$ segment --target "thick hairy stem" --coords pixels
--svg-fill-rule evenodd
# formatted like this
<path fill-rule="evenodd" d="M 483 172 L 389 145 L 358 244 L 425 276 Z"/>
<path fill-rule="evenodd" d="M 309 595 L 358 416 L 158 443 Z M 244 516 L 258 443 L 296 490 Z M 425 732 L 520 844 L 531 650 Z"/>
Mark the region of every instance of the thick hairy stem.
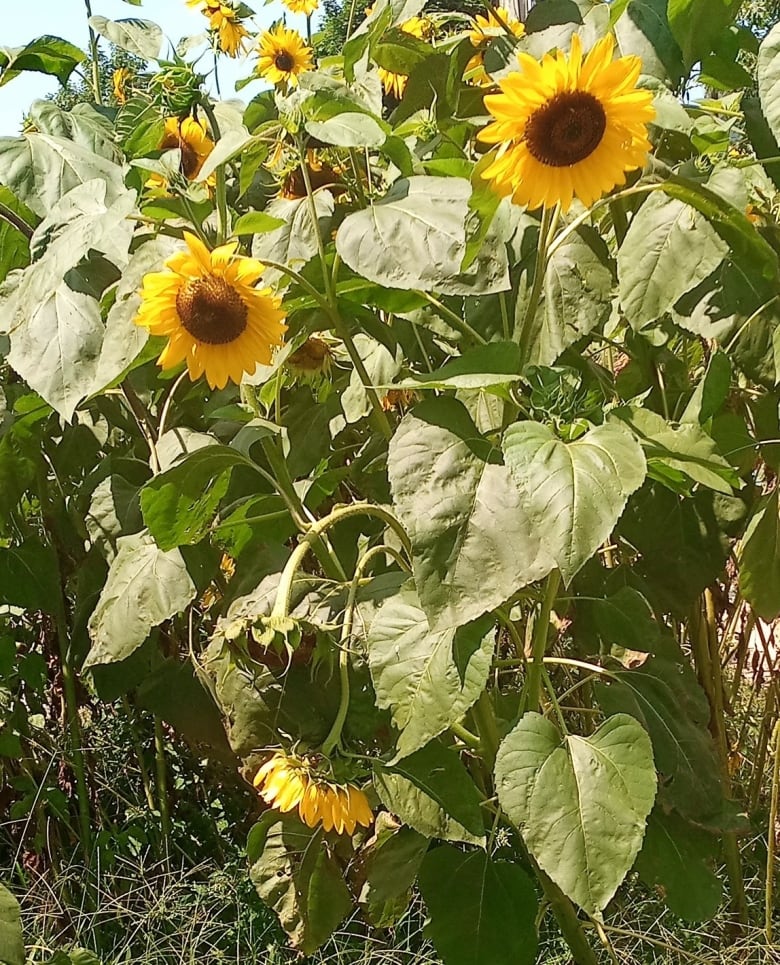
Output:
<path fill-rule="evenodd" d="M 93 94 L 96 104 L 101 105 L 103 104 L 98 53 L 98 47 L 97 36 L 90 24 L 89 29 L 89 44 L 92 63 L 92 80 Z M 85 6 L 88 19 L 92 17 L 91 0 L 85 0 Z"/>
<path fill-rule="evenodd" d="M 560 573 L 557 569 L 548 575 L 541 608 L 535 623 L 532 644 L 532 660 L 528 667 L 528 671 L 524 709 L 536 711 L 540 705 L 543 663 L 549 634 L 550 618 L 560 584 Z"/>

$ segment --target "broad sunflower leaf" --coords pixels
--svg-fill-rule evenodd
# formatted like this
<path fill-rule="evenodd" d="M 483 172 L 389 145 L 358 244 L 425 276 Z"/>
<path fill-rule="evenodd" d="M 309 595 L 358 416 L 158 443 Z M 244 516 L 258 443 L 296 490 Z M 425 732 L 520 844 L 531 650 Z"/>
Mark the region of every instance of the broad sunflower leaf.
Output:
<path fill-rule="evenodd" d="M 652 741 L 655 764 L 659 774 L 659 799 L 689 819 L 698 822 L 722 809 L 723 797 L 714 742 L 708 730 L 709 704 L 688 663 L 652 656 L 639 667 L 616 671 L 608 683 L 599 682 L 595 686 L 597 699 L 605 713 L 630 715 L 641 723 Z"/>
<path fill-rule="evenodd" d="M 725 29 L 732 24 L 741 4 L 741 0 L 668 0 L 668 20 L 673 33 L 681 48 L 686 66 L 689 69 L 713 50 L 722 36 Z"/>
<path fill-rule="evenodd" d="M 495 647 L 492 619 L 485 618 L 461 627 L 441 627 L 432 632 L 414 587 L 411 582 L 381 605 L 371 625 L 366 641 L 369 665 L 379 708 L 391 710 L 394 725 L 400 731 L 395 761 L 423 747 L 451 724 L 460 720 L 477 699 L 486 683 Z"/>
<path fill-rule="evenodd" d="M 541 542 L 542 533 L 530 518 L 527 503 L 496 448 L 479 433 L 464 406 L 453 398 L 442 397 L 424 401 L 402 419 L 389 446 L 388 470 L 395 508 L 412 541 L 414 578 L 421 604 L 433 632 L 464 625 L 501 604 L 522 587 L 549 573 L 554 561 Z"/>
<path fill-rule="evenodd" d="M 42 219 L 49 216 L 56 203 L 73 188 L 96 178 L 105 183 L 104 196 L 106 204 L 110 204 L 122 194 L 126 194 L 122 168 L 113 162 L 68 139 L 37 133 L 30 133 L 18 138 L 0 138 L 0 182 Z"/>
<path fill-rule="evenodd" d="M 500 745 L 496 763 L 496 786 L 500 802 L 510 819 L 521 828 L 527 847 L 541 867 L 566 895 L 597 920 L 634 862 L 642 842 L 646 821 L 655 800 L 656 782 L 652 748 L 647 733 L 635 719 L 623 713 L 610 717 L 589 737 L 569 735 L 562 739 L 553 723 L 533 712 L 526 714 Z"/>
<path fill-rule="evenodd" d="M 780 543 L 780 507 L 777 488 L 772 493 L 762 498 L 754 508 L 741 543 L 739 554 L 739 582 L 741 594 L 751 605 L 754 611 L 765 621 L 774 621 L 780 613 L 780 553 L 777 548 Z"/>
<path fill-rule="evenodd" d="M 757 66 L 757 75 L 759 98 L 763 114 L 775 139 L 780 142 L 780 24 L 775 24 L 763 40 L 759 48 Z"/>
<path fill-rule="evenodd" d="M 275 911 L 292 944 L 305 955 L 311 955 L 327 940 L 352 909 L 353 901 L 339 868 L 329 853 L 322 830 L 309 828 L 292 815 L 279 816 L 278 812 L 268 812 L 250 831 L 247 847 L 251 878 L 262 900 Z"/>
<path fill-rule="evenodd" d="M 110 43 L 139 57 L 145 61 L 158 59 L 164 35 L 162 30 L 156 23 L 138 18 L 128 18 L 114 21 L 102 16 L 93 16 L 89 18 L 89 25 L 100 35 L 106 38 Z"/>
<path fill-rule="evenodd" d="M 622 56 L 633 54 L 641 57 L 643 73 L 659 78 L 672 88 L 676 88 L 685 72 L 681 51 L 672 33 L 667 16 L 667 0 L 630 0 L 619 4 L 613 2 L 611 6 L 621 13 L 613 23 L 619 50 Z"/>
<path fill-rule="evenodd" d="M 654 192 L 643 204 L 632 220 L 617 256 L 620 301 L 624 312 L 633 328 L 639 330 L 668 312 L 681 297 L 707 278 L 722 262 L 729 249 L 704 216 L 680 200 L 667 197 L 664 193 Z"/>
<path fill-rule="evenodd" d="M 64 85 L 77 65 L 86 59 L 86 55 L 82 50 L 66 40 L 52 35 L 45 35 L 35 39 L 22 48 L 12 49 L 0 49 L 0 88 L 23 72 L 36 72 L 54 76 Z"/>
<path fill-rule="evenodd" d="M 146 640 L 152 628 L 183 611 L 195 595 L 196 590 L 179 551 L 162 552 L 148 533 L 143 532 L 118 539 L 118 552 L 111 564 L 107 581 L 89 622 L 89 630 L 92 646 L 83 667 L 115 662 L 129 656 Z"/>
<path fill-rule="evenodd" d="M 567 584 L 610 534 L 624 510 L 628 498 L 644 481 L 646 469 L 645 457 L 636 439 L 620 426 L 612 424 L 597 426 L 571 443 L 563 443 L 547 425 L 527 421 L 513 424 L 505 432 L 503 444 L 506 461 L 516 485 L 524 495 L 532 529 L 548 554 L 552 556 Z"/>
<path fill-rule="evenodd" d="M 533 881 L 518 864 L 495 860 L 482 850 L 465 852 L 450 845 L 443 845 L 428 852 L 420 869 L 419 886 L 428 911 L 425 932 L 446 965 L 533 965 L 537 956 L 537 937 L 536 928 L 537 900 Z"/>
<path fill-rule="evenodd" d="M 360 854 L 360 872 L 363 879 L 358 898 L 364 912 L 375 927 L 393 927 L 406 910 L 412 897 L 412 890 L 419 867 L 429 846 L 428 839 L 411 828 L 394 826 L 386 812 L 380 812 L 376 824 L 376 839 Z"/>
<path fill-rule="evenodd" d="M 4 281 L 10 272 L 17 268 L 25 268 L 30 262 L 30 243 L 25 233 L 4 219 L 0 223 L 0 284 Z M 0 202 L 20 217 L 25 222 L 24 212 L 34 220 L 34 216 L 25 206 L 21 205 L 8 189 L 0 185 Z"/>
<path fill-rule="evenodd" d="M 326 190 L 317 190 L 314 195 L 318 226 L 312 223 L 307 198 L 297 199 L 276 199 L 269 204 L 266 210 L 267 214 L 284 222 L 279 228 L 255 236 L 252 246 L 252 257 L 278 262 L 287 266 L 299 268 L 301 264 L 309 261 L 318 252 L 317 229 L 327 238 L 330 230 L 330 223 L 334 210 L 333 196 Z"/>
<path fill-rule="evenodd" d="M 607 647 L 614 645 L 628 649 L 650 653 L 654 653 L 661 636 L 661 630 L 652 610 L 644 596 L 632 587 L 626 585 L 607 598 L 583 603 L 592 612 L 598 632 Z"/>
<path fill-rule="evenodd" d="M 5 965 L 25 965 L 25 952 L 23 939 L 19 904 L 13 895 L 4 885 L 0 884 L 0 964 Z"/>
<path fill-rule="evenodd" d="M 723 890 L 722 883 L 715 872 L 719 851 L 718 837 L 692 825 L 673 812 L 667 814 L 657 806 L 650 815 L 642 848 L 636 860 L 635 869 L 646 884 L 659 890 L 667 907 L 676 915 L 686 921 L 697 922 L 710 920 L 715 916 L 721 904 Z"/>
<path fill-rule="evenodd" d="M 60 599 L 60 577 L 56 553 L 52 548 L 28 536 L 20 546 L 6 546 L 0 549 L 0 605 L 19 607 L 32 611 L 41 610 L 55 615 Z"/>
<path fill-rule="evenodd" d="M 85 103 L 75 104 L 72 109 L 64 111 L 53 102 L 45 100 L 35 100 L 30 107 L 28 115 L 31 124 L 39 133 L 71 141 L 83 148 L 116 163 L 121 159 L 114 140 L 114 132 L 108 119 L 97 111 L 92 105 Z"/>
<path fill-rule="evenodd" d="M 427 389 L 478 389 L 515 383 L 521 379 L 521 363 L 519 346 L 513 342 L 492 342 L 469 350 L 462 355 L 446 362 L 441 368 L 429 373 L 420 373 L 394 384 L 392 388 Z"/>

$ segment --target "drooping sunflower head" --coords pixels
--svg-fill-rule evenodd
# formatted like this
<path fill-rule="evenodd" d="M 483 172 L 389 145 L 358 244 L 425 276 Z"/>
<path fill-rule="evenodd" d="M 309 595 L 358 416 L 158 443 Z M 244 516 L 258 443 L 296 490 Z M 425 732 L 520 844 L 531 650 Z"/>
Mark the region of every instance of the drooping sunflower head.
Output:
<path fill-rule="evenodd" d="M 236 255 L 237 241 L 210 251 L 196 236 L 185 232 L 186 249 L 166 260 L 166 271 L 147 274 L 143 279 L 142 302 L 135 321 L 153 334 L 168 337 L 168 342 L 157 362 L 166 370 L 184 361 L 193 380 L 204 374 L 211 388 L 223 388 L 230 379 L 238 385 L 245 373 L 253 373 L 257 364 L 271 364 L 275 347 L 281 345 L 286 328 L 280 299 L 267 288 L 259 289 L 255 287 L 265 267 L 254 259 Z"/>
<path fill-rule="evenodd" d="M 121 67 L 113 71 L 112 78 L 112 85 L 114 98 L 117 104 L 121 106 L 127 103 L 127 87 L 133 75 L 131 71 L 125 67 Z"/>
<path fill-rule="evenodd" d="M 286 358 L 286 365 L 296 379 L 311 382 L 323 377 L 327 377 L 331 369 L 333 354 L 327 342 L 315 336 L 311 336 Z"/>
<path fill-rule="evenodd" d="M 499 82 L 501 93 L 485 96 L 485 105 L 495 120 L 478 134 L 479 141 L 497 146 L 495 157 L 482 173 L 498 193 L 511 196 L 513 202 L 531 209 L 559 204 L 565 212 L 575 196 L 587 207 L 625 181 L 626 172 L 643 166 L 650 148 L 646 127 L 654 116 L 651 92 L 635 87 L 642 63 L 635 55 L 612 60 L 614 42 L 610 35 L 598 41 L 583 60 L 580 37 L 574 34 L 568 59 L 562 52 L 545 56 L 541 62 L 526 54 L 518 54 L 520 71 L 511 73 Z"/>
<path fill-rule="evenodd" d="M 243 52 L 243 41 L 251 35 L 244 26 L 237 9 L 230 0 L 187 0 L 188 6 L 195 7 L 208 19 L 211 32 L 216 49 L 231 57 L 236 57 Z"/>
<path fill-rule="evenodd" d="M 523 24 L 513 16 L 507 8 L 501 7 L 489 10 L 487 16 L 479 14 L 474 18 L 469 35 L 469 39 L 477 51 L 467 64 L 465 72 L 469 80 L 473 83 L 481 86 L 492 82 L 484 67 L 484 49 L 491 39 L 509 34 L 516 38 L 523 36 L 525 32 Z"/>
<path fill-rule="evenodd" d="M 307 149 L 304 163 L 312 189 L 316 190 L 320 188 L 329 187 L 337 192 L 341 186 L 341 169 L 339 165 L 333 166 L 323 159 L 315 149 Z M 307 197 L 306 183 L 303 172 L 303 164 L 299 163 L 285 174 L 281 187 L 280 196 L 289 200 Z"/>
<path fill-rule="evenodd" d="M 321 824 L 325 832 L 334 830 L 339 834 L 353 834 L 358 825 L 368 827 L 373 823 L 373 816 L 365 794 L 353 784 L 338 783 L 328 778 L 311 758 L 276 752 L 258 771 L 253 782 L 263 800 L 269 805 L 284 813 L 297 808 L 301 820 L 310 827 L 315 828 Z"/>
<path fill-rule="evenodd" d="M 299 75 L 313 68 L 312 49 L 307 46 L 298 32 L 280 25 L 263 33 L 259 41 L 259 55 L 256 70 L 259 75 L 275 85 L 286 84 L 297 87 Z"/>
<path fill-rule="evenodd" d="M 292 13 L 310 16 L 319 8 L 319 0 L 282 0 L 285 7 Z"/>

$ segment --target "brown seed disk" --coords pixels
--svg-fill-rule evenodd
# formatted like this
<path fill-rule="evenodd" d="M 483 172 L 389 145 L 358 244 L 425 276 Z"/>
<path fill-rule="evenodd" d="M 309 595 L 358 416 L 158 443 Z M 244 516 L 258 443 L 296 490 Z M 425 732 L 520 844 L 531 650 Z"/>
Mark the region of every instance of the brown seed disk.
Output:
<path fill-rule="evenodd" d="M 541 163 L 553 167 L 561 167 L 573 165 L 587 158 L 599 145 L 606 129 L 606 115 L 603 107 L 596 97 L 586 91 L 561 92 L 532 114 L 526 124 L 524 139 L 531 155 Z"/>
<path fill-rule="evenodd" d="M 179 290 L 176 300 L 177 311 L 183 326 L 191 336 L 201 342 L 211 345 L 227 344 L 238 338 L 247 327 L 248 308 L 238 293 L 224 278 L 212 275 L 186 281 Z"/>
<path fill-rule="evenodd" d="M 274 61 L 275 66 L 280 72 L 289 73 L 294 68 L 294 61 L 291 55 L 285 51 L 281 51 L 276 54 Z"/>

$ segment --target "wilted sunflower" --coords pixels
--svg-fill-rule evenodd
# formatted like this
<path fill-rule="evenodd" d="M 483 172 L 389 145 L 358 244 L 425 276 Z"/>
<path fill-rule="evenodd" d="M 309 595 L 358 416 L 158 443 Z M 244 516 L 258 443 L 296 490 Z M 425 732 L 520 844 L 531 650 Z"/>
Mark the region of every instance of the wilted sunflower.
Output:
<path fill-rule="evenodd" d="M 640 57 L 628 56 L 612 60 L 614 41 L 610 35 L 598 41 L 583 61 L 580 37 L 573 35 L 570 54 L 545 55 L 541 62 L 526 54 L 517 55 L 521 69 L 498 81 L 502 93 L 485 96 L 485 105 L 496 120 L 478 134 L 480 141 L 499 146 L 494 159 L 482 173 L 500 195 L 511 195 L 513 202 L 531 209 L 559 204 L 565 212 L 575 196 L 587 207 L 625 180 L 625 172 L 642 166 L 650 149 L 646 125 L 654 116 L 652 92 L 635 87 L 641 67 Z"/>
<path fill-rule="evenodd" d="M 166 370 L 185 360 L 192 380 L 204 374 L 211 388 L 223 388 L 229 379 L 239 385 L 244 373 L 254 373 L 257 363 L 270 364 L 275 347 L 281 345 L 286 327 L 283 323 L 284 312 L 280 310 L 281 299 L 266 288 L 257 290 L 254 286 L 265 267 L 256 260 L 236 255 L 237 242 L 223 245 L 211 251 L 194 235 L 184 232 L 188 250 L 175 253 L 165 263 L 167 271 L 147 274 L 143 279 L 142 302 L 135 321 L 153 334 L 166 336 L 169 341 L 157 362 Z"/>
<path fill-rule="evenodd" d="M 408 75 L 395 73 L 379 66 L 378 76 L 384 90 L 398 100 L 402 99 L 408 80 Z M 403 32 L 409 35 L 425 41 L 432 40 L 435 30 L 433 21 L 428 18 L 415 16 L 404 22 L 399 28 Z M 369 7 L 366 11 L 367 16 L 373 12 L 373 7 Z"/>
<path fill-rule="evenodd" d="M 244 39 L 250 36 L 249 32 L 245 29 L 237 11 L 233 4 L 224 0 L 186 0 L 189 6 L 198 8 L 209 21 L 209 28 L 216 39 L 217 49 L 231 57 L 236 57 L 241 53 Z"/>
<path fill-rule="evenodd" d="M 466 65 L 466 71 L 473 83 L 480 85 L 492 83 L 491 79 L 484 67 L 484 49 L 492 38 L 506 35 L 507 29 L 515 37 L 520 37 L 524 35 L 524 25 L 512 15 L 506 7 L 500 7 L 494 10 L 489 10 L 487 16 L 479 14 L 474 18 L 472 29 L 469 33 L 469 39 L 477 51 Z"/>
<path fill-rule="evenodd" d="M 335 188 L 341 184 L 340 168 L 334 168 L 320 157 L 315 149 L 307 149 L 305 160 L 307 173 L 313 190 L 325 187 Z M 303 174 L 302 165 L 299 164 L 285 175 L 281 188 L 280 196 L 289 200 L 303 198 L 307 195 L 306 183 Z"/>
<path fill-rule="evenodd" d="M 174 117 L 166 118 L 163 137 L 159 145 L 160 150 L 180 149 L 181 154 L 179 172 L 189 181 L 197 177 L 206 159 L 216 145 L 206 132 L 204 124 L 189 115 L 184 120 Z M 167 182 L 161 174 L 152 173 L 146 183 L 147 187 L 162 189 L 167 188 Z"/>
<path fill-rule="evenodd" d="M 310 760 L 281 752 L 277 752 L 258 770 L 253 783 L 266 803 L 284 813 L 297 808 L 301 820 L 310 827 L 315 828 L 321 824 L 325 832 L 334 830 L 339 834 L 353 834 L 357 825 L 368 827 L 373 823 L 373 816 L 365 794 L 353 784 L 337 784 L 320 774 Z"/>
<path fill-rule="evenodd" d="M 286 364 L 294 376 L 303 381 L 312 381 L 329 374 L 333 357 L 329 344 L 316 336 L 311 336 L 286 358 Z"/>
<path fill-rule="evenodd" d="M 276 85 L 286 83 L 297 87 L 299 75 L 313 68 L 312 49 L 306 45 L 300 34 L 279 24 L 271 30 L 265 31 L 259 38 L 259 55 L 256 71 L 260 76 Z"/>
<path fill-rule="evenodd" d="M 113 71 L 112 78 L 112 83 L 114 98 L 117 104 L 121 106 L 127 103 L 127 86 L 133 75 L 131 71 L 125 67 L 121 67 Z"/>
<path fill-rule="evenodd" d="M 284 6 L 291 12 L 297 14 L 303 14 L 310 17 L 319 7 L 319 0 L 282 0 Z"/>

